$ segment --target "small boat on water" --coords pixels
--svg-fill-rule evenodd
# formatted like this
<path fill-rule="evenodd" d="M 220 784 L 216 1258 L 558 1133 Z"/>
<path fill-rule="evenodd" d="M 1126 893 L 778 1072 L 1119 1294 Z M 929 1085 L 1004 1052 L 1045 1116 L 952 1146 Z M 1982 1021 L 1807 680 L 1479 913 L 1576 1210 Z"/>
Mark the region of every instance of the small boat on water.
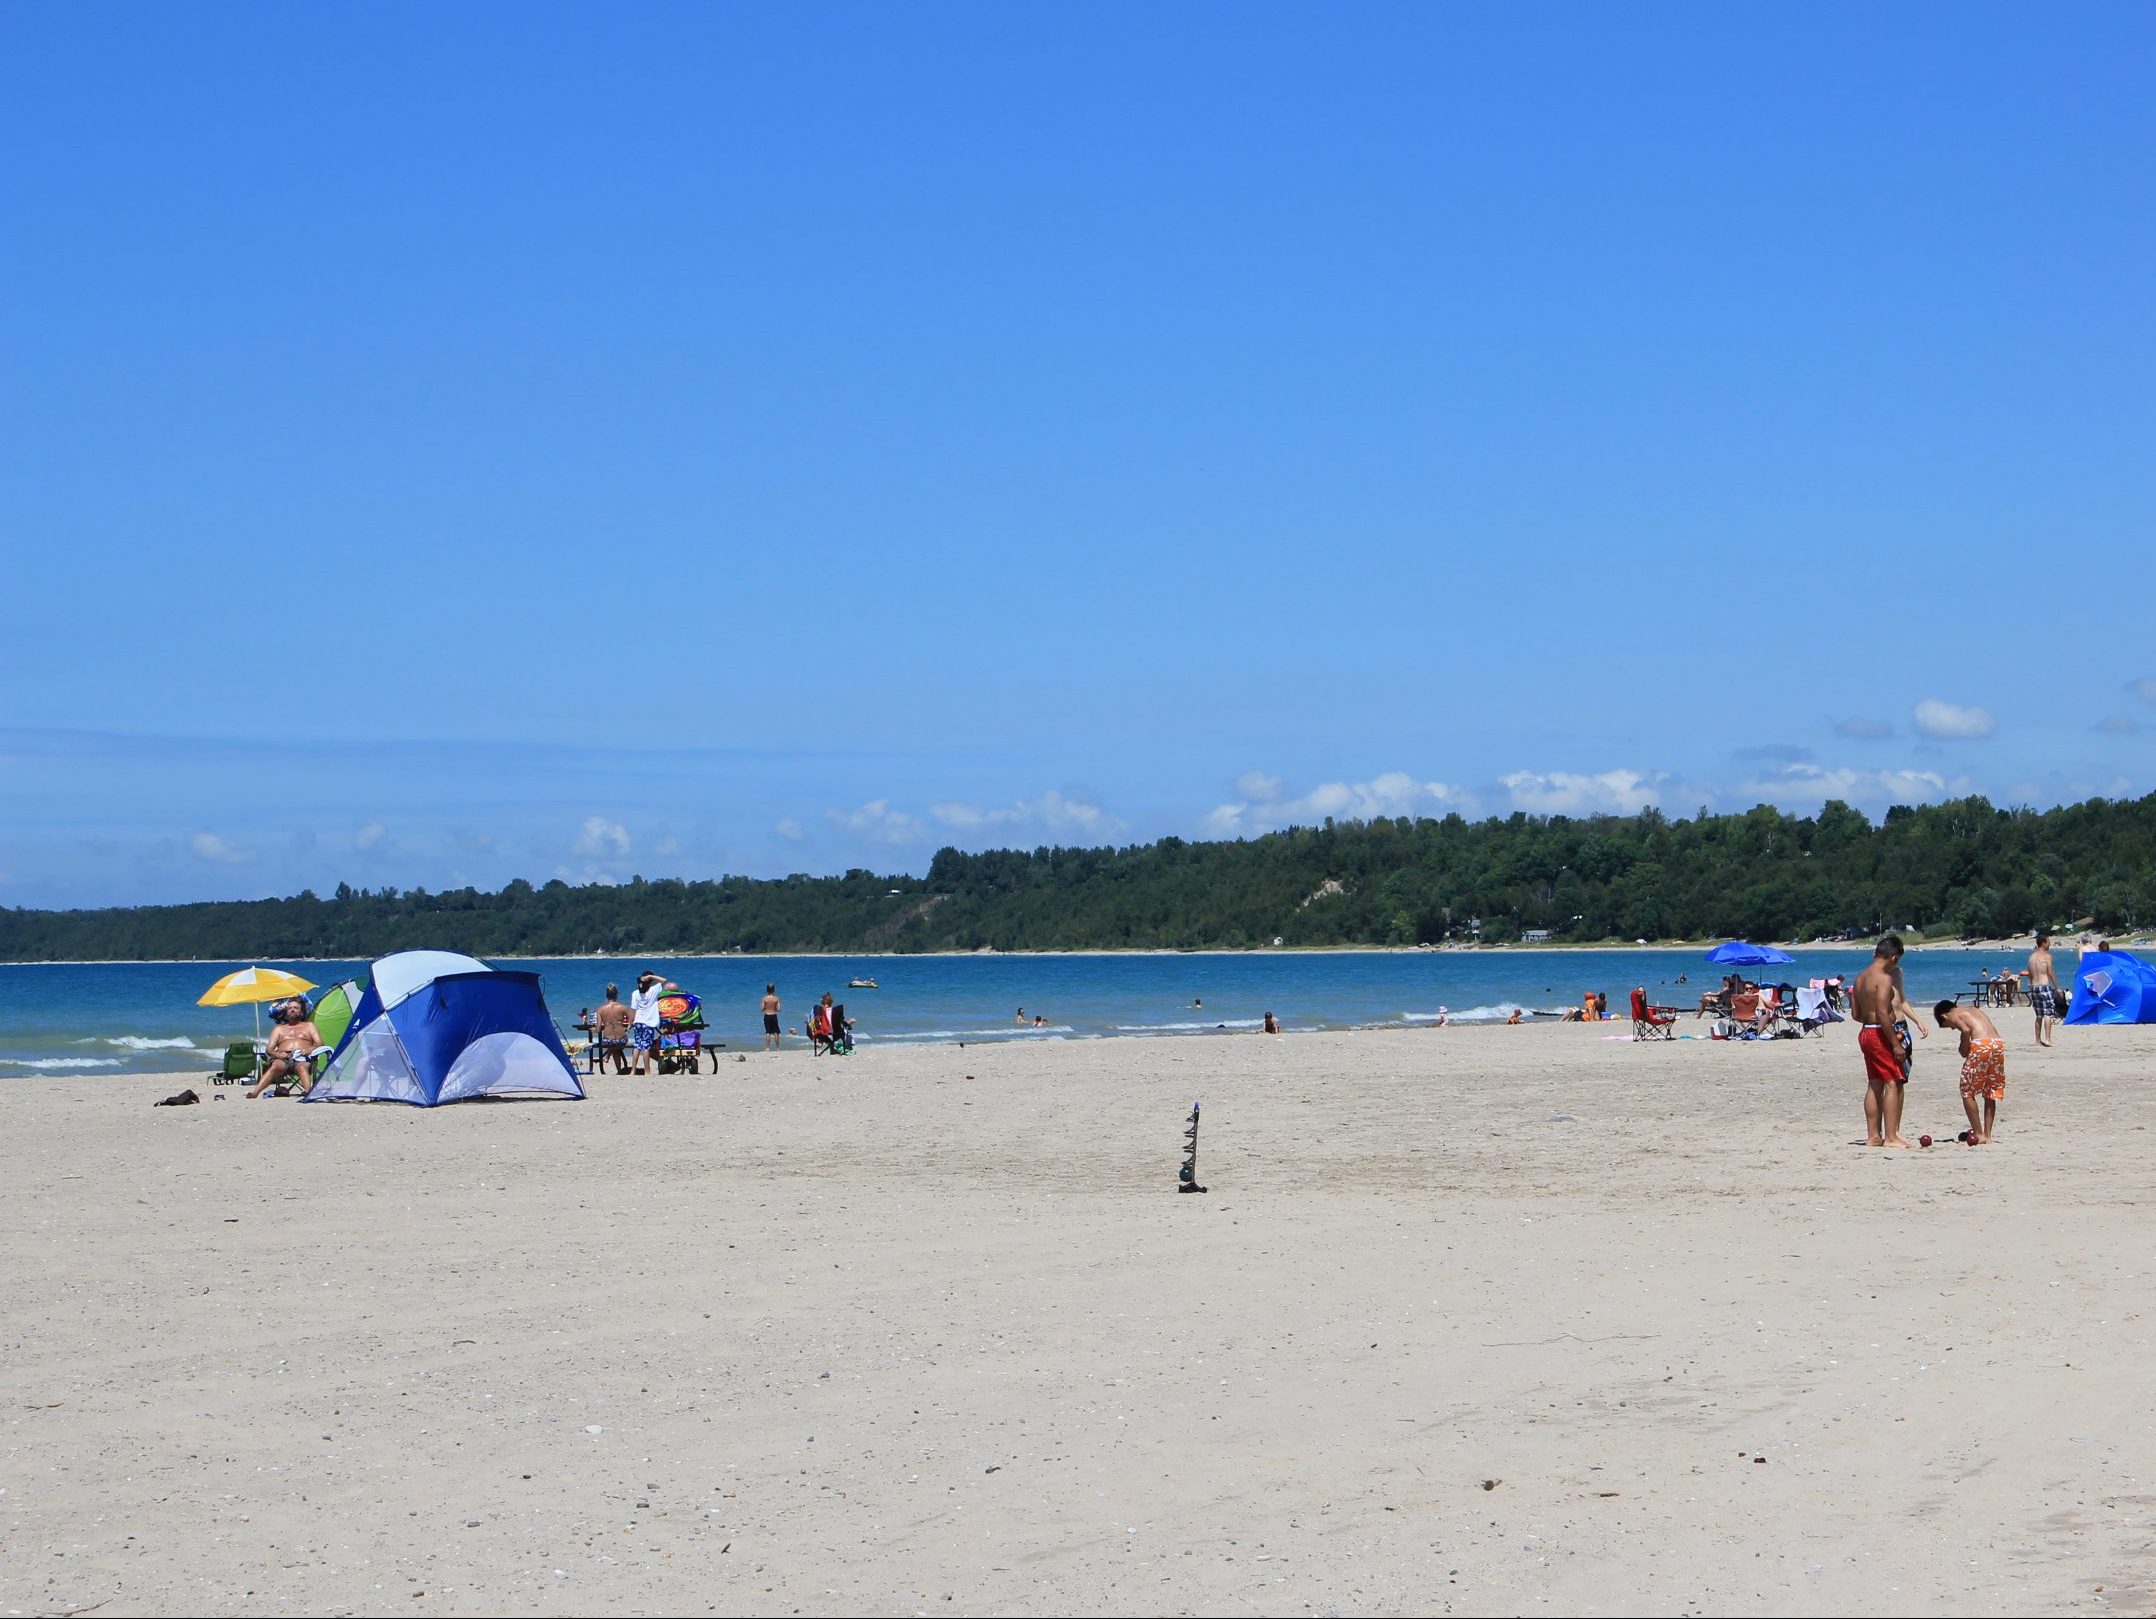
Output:
<path fill-rule="evenodd" d="M 875 978 L 857 978 L 848 980 L 846 988 L 851 989 L 875 989 L 879 987 Z"/>

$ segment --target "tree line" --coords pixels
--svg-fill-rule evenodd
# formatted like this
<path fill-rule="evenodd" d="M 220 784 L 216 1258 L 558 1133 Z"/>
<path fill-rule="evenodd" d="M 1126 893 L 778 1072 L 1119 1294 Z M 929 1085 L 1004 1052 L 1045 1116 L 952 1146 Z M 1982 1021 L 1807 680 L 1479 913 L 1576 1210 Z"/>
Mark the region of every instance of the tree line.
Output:
<path fill-rule="evenodd" d="M 1464 818 L 1329 821 L 1243 840 L 937 853 L 925 877 L 853 870 L 836 877 L 642 879 L 616 885 L 512 882 L 498 892 L 339 888 L 333 896 L 63 911 L 0 908 L 0 960 L 363 957 L 423 946 L 486 956 L 1148 948 L 1242 948 L 1512 941 L 1532 932 L 1572 941 L 1723 937 L 1808 940 L 1903 927 L 1926 933 L 2007 934 L 2089 920 L 2108 932 L 2156 922 L 2156 795 L 2133 801 L 2095 800 L 2045 811 L 1997 807 L 1980 797 L 1889 810 L 1878 824 L 1839 800 L 1801 817 L 1764 806 L 1736 815 Z"/>

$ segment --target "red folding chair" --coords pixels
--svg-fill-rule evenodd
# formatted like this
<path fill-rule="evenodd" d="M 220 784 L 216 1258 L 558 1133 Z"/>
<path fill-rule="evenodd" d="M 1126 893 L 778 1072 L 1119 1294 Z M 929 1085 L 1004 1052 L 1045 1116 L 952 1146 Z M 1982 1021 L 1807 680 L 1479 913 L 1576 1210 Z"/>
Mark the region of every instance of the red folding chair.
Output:
<path fill-rule="evenodd" d="M 1656 1006 L 1648 1004 L 1643 987 L 1637 987 L 1630 993 L 1633 1040 L 1664 1039 L 1672 1038 L 1672 1029 L 1678 1015 L 1678 1009 L 1666 1006 Z"/>

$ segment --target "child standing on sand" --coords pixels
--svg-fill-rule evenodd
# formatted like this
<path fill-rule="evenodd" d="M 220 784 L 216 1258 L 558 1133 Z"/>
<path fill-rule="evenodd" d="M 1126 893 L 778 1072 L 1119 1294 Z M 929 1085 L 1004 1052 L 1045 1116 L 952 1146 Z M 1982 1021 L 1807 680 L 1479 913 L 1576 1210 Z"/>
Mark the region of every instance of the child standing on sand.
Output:
<path fill-rule="evenodd" d="M 2005 1044 L 1987 1014 L 1977 1006 L 1962 1007 L 1950 1000 L 1942 1000 L 1934 1007 L 1935 1020 L 1940 1028 L 1958 1030 L 1963 1061 L 1961 1090 L 1970 1127 L 1970 1144 L 1990 1144 L 1997 1110 L 2005 1089 Z M 1979 1097 L 1983 1103 L 1979 1118 Z"/>

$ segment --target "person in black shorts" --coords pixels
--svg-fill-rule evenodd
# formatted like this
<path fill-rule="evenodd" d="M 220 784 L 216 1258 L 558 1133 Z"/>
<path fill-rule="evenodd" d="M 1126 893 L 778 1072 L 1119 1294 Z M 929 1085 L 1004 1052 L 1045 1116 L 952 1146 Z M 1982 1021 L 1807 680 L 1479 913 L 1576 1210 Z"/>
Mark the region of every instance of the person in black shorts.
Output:
<path fill-rule="evenodd" d="M 763 1018 L 764 1040 L 764 1050 L 774 1052 L 780 1050 L 782 1037 L 780 1018 L 781 1002 L 774 983 L 767 983 L 761 1006 Z"/>

